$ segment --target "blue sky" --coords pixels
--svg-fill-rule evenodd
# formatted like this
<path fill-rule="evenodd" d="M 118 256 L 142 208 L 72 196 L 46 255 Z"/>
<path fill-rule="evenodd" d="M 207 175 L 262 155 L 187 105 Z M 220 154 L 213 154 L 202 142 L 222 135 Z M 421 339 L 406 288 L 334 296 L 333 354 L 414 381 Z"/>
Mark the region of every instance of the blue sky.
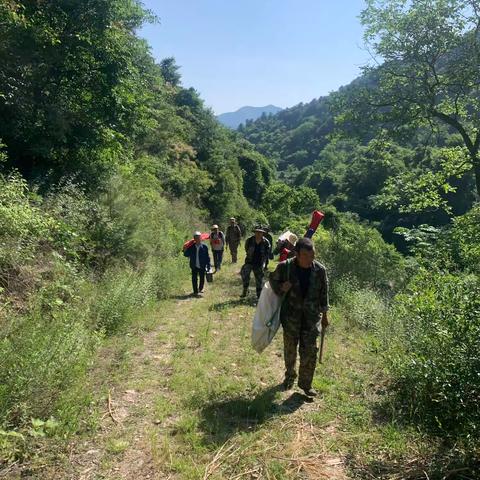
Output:
<path fill-rule="evenodd" d="M 207 106 L 212 107 L 217 114 L 235 110 L 245 105 L 260 106 L 272 104 L 285 108 L 324 95 L 353 80 L 370 57 L 363 48 L 362 29 L 358 16 L 364 6 L 364 0 L 143 0 L 144 5 L 159 17 L 160 23 L 145 26 L 139 34 L 147 39 L 157 60 L 173 55 L 180 66 L 184 87 L 192 86 L 199 91 Z"/>

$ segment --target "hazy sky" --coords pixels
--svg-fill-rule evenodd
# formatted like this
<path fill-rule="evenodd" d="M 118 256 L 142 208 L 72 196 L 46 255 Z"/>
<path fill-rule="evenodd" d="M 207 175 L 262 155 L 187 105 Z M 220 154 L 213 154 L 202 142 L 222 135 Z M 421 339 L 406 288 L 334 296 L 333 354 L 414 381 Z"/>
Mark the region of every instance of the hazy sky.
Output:
<path fill-rule="evenodd" d="M 148 25 L 139 33 L 149 41 L 157 61 L 173 55 L 180 66 L 184 86 L 197 89 L 205 101 L 217 114 L 235 110 L 245 105 L 260 106 L 270 104 L 287 107 L 324 95 L 353 80 L 359 73 L 359 67 L 365 64 L 369 57 L 362 47 L 362 29 L 358 16 L 364 5 L 364 0 L 143 0 L 145 5 L 161 19 L 158 24 Z"/>

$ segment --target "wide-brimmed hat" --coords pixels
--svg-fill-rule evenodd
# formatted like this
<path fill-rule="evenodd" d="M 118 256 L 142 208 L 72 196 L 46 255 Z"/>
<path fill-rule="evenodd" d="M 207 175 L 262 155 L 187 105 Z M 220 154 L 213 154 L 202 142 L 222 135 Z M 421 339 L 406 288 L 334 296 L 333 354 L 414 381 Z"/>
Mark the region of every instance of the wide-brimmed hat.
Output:
<path fill-rule="evenodd" d="M 237 219 L 234 217 L 230 217 L 230 221 L 234 221 Z"/>
<path fill-rule="evenodd" d="M 298 236 L 295 234 L 293 233 L 289 235 L 288 240 L 293 246 L 295 246 L 298 240 Z"/>
<path fill-rule="evenodd" d="M 219 227 L 219 226 L 215 224 L 213 225 L 212 225 L 211 229 L 214 230 L 214 229 L 218 229 Z"/>
<path fill-rule="evenodd" d="M 253 232 L 260 232 L 265 234 L 266 233 L 267 233 L 262 226 L 256 226 L 253 230 Z"/>
<path fill-rule="evenodd" d="M 201 237 L 201 233 L 200 231 L 196 231 L 193 233 L 193 237 Z"/>

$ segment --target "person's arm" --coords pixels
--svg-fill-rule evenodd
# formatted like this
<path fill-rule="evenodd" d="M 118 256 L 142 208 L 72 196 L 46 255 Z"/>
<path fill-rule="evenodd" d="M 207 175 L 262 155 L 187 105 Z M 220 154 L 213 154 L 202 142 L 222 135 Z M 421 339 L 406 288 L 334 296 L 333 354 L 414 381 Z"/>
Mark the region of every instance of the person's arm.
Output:
<path fill-rule="evenodd" d="M 183 253 L 185 257 L 190 257 L 191 255 L 192 250 L 192 246 L 188 247 L 190 248 L 185 249 L 185 251 Z"/>
<path fill-rule="evenodd" d="M 269 277 L 269 281 L 273 291 L 280 296 L 289 291 L 292 285 L 287 278 L 287 263 L 280 263 L 275 270 Z"/>
<path fill-rule="evenodd" d="M 321 277 L 320 296 L 320 311 L 322 314 L 322 327 L 324 328 L 328 327 L 329 323 L 328 317 L 329 303 L 329 292 L 328 277 L 325 269 L 322 269 Z"/>

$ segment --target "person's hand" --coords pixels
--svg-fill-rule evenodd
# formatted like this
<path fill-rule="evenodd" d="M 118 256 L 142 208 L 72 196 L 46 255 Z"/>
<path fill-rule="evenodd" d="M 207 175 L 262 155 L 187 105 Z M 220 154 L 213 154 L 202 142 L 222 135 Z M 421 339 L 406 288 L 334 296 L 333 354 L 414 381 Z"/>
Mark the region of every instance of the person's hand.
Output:
<path fill-rule="evenodd" d="M 324 312 L 322 316 L 321 324 L 323 329 L 325 329 L 329 326 L 329 322 L 327 312 Z"/>
<path fill-rule="evenodd" d="M 281 288 L 280 287 L 281 292 L 286 293 L 291 289 L 292 285 L 292 283 L 288 281 L 286 281 L 282 283 Z"/>

